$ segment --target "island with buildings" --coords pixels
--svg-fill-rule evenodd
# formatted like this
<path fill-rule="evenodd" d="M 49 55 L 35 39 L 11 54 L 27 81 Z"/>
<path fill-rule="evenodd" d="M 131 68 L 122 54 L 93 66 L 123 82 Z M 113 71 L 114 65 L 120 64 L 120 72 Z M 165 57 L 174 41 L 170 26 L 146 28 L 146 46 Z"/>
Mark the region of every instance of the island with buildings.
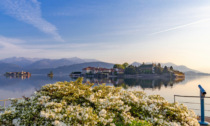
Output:
<path fill-rule="evenodd" d="M 82 77 L 80 76 L 87 77 L 116 77 L 137 78 L 168 78 L 168 77 L 172 78 L 181 79 L 185 78 L 185 77 L 184 73 L 176 70 L 174 70 L 172 66 L 170 67 L 164 66 L 166 67 L 161 67 L 161 65 L 152 63 L 152 64 L 143 64 L 139 66 L 127 65 L 129 64 L 126 63 L 122 64 L 116 64 L 112 67 L 114 68 L 107 69 L 109 68 L 93 67 L 87 67 L 82 69 L 82 73 L 81 71 L 73 72 L 69 75 L 72 77 Z"/>
<path fill-rule="evenodd" d="M 3 75 L 10 78 L 19 78 L 23 79 L 30 78 L 31 77 L 31 73 L 22 71 L 23 72 L 7 72 Z"/>

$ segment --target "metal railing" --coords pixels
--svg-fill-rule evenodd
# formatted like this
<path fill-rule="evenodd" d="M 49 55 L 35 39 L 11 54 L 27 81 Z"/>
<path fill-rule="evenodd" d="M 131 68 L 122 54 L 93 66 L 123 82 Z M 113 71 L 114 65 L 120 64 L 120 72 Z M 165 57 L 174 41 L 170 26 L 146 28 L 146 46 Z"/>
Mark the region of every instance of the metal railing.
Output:
<path fill-rule="evenodd" d="M 5 100 L 0 100 L 0 102 L 4 102 L 4 107 L 3 105 L 4 109 L 6 106 L 6 102 L 11 100 L 7 99 L 3 99 Z M 14 98 L 17 99 L 23 99 L 21 98 Z"/>
<path fill-rule="evenodd" d="M 194 98 L 199 98 L 200 100 L 200 96 L 192 96 L 178 95 L 174 95 L 174 104 L 176 101 L 176 97 L 181 97 Z M 200 101 L 199 103 L 193 102 L 181 102 L 179 103 L 190 104 L 196 104 L 200 105 Z M 201 110 L 199 109 L 193 108 L 189 108 L 189 109 L 196 110 Z M 210 104 L 206 103 L 204 104 L 206 105 L 210 105 Z M 210 112 L 210 110 L 204 110 L 209 112 Z M 210 97 L 206 97 L 208 96 L 204 97 L 205 98 L 210 98 Z"/>

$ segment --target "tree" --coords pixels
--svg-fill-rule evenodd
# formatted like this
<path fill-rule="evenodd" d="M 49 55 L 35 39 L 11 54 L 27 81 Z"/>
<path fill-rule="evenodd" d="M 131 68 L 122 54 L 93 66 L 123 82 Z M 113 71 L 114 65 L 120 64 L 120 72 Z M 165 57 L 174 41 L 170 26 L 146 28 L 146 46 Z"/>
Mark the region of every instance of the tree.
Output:
<path fill-rule="evenodd" d="M 164 69 L 158 66 L 156 66 L 155 69 L 155 73 L 160 74 L 162 74 L 162 69 Z"/>
<path fill-rule="evenodd" d="M 168 69 L 166 65 L 163 70 L 163 73 L 167 73 L 168 71 Z"/>
<path fill-rule="evenodd" d="M 53 71 L 50 71 L 50 74 L 49 72 L 48 77 L 50 77 L 52 80 L 54 73 L 53 75 Z"/>
<path fill-rule="evenodd" d="M 114 64 L 113 68 L 124 69 L 123 65 L 119 64 Z"/>
<path fill-rule="evenodd" d="M 158 63 L 158 67 L 161 67 L 161 65 L 162 64 Z"/>
<path fill-rule="evenodd" d="M 130 65 L 126 62 L 121 65 L 125 68 L 124 69 L 128 67 Z"/>
<path fill-rule="evenodd" d="M 49 71 L 51 72 L 47 75 L 53 76 L 53 71 Z"/>
<path fill-rule="evenodd" d="M 137 69 L 133 66 L 132 65 L 128 66 L 125 70 L 125 74 L 137 74 Z"/>
<path fill-rule="evenodd" d="M 171 66 L 170 65 L 170 70 L 174 71 L 173 70 L 173 67 Z"/>

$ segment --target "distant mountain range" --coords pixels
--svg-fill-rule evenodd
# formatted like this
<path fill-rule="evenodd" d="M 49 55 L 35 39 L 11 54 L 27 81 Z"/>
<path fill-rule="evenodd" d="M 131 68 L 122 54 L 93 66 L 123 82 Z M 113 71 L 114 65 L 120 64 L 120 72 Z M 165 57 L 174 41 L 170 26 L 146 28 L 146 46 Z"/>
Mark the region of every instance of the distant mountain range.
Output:
<path fill-rule="evenodd" d="M 16 57 L 11 57 L 13 58 L 8 58 L 0 60 L 0 62 L 5 63 L 14 64 L 25 69 L 39 69 L 50 68 L 54 68 L 62 66 L 77 64 L 81 63 L 90 62 L 96 62 L 99 60 L 91 59 L 83 59 L 75 57 L 71 58 L 54 59 L 49 59 L 33 58 Z"/>
<path fill-rule="evenodd" d="M 39 73 L 45 74 L 50 73 L 48 72 L 53 71 L 54 74 L 70 74 L 72 72 L 78 71 L 82 71 L 83 68 L 91 66 L 92 67 L 99 67 L 108 68 L 112 68 L 114 64 L 110 63 L 100 62 L 85 62 L 87 63 L 73 64 L 75 65 L 63 66 L 55 68 L 38 69 L 29 70 L 27 70 L 33 74 L 41 74 Z"/>
<path fill-rule="evenodd" d="M 23 71 L 21 70 L 28 71 L 34 70 L 47 69 L 52 69 L 63 66 L 69 66 L 75 64 L 85 63 L 92 62 L 98 62 L 98 60 L 92 59 L 83 59 L 75 57 L 71 58 L 53 59 L 48 59 L 34 58 L 16 57 L 10 57 L 12 58 L 8 58 L 0 60 L 0 74 L 4 74 L 5 72 L 16 71 Z"/>
<path fill-rule="evenodd" d="M 62 66 L 68 66 L 70 65 L 83 63 L 90 62 L 95 62 L 98 60 L 90 59 L 82 59 L 75 57 L 73 58 L 65 59 L 67 58 L 59 59 L 43 59 L 35 62 L 31 64 L 26 67 L 28 69 L 36 69 L 51 68 L 56 68 Z"/>
<path fill-rule="evenodd" d="M 51 71 L 56 74 L 69 74 L 74 71 L 80 71 L 84 68 L 89 66 L 96 67 L 112 68 L 114 64 L 113 63 L 109 63 L 103 62 L 93 59 L 83 59 L 76 57 L 71 58 L 53 59 L 30 58 L 20 57 L 11 57 L 13 58 L 8 58 L 0 60 L 0 74 L 4 74 L 5 72 L 16 71 L 22 71 L 22 70 L 30 72 L 33 74 L 46 74 L 50 72 Z M 196 70 L 191 69 L 183 65 L 178 65 L 171 63 L 161 63 L 162 68 L 163 67 L 166 66 L 170 67 L 171 66 L 176 70 L 182 71 L 183 72 L 187 75 L 208 75 L 210 74 L 200 72 Z M 142 64 L 138 62 L 135 62 L 131 65 L 138 66 Z"/>
<path fill-rule="evenodd" d="M 173 63 L 162 63 L 162 65 L 161 63 L 162 67 L 167 66 L 168 67 L 172 66 L 173 68 L 174 69 L 179 71 L 186 72 L 192 71 L 198 73 L 202 73 L 196 70 L 191 69 L 183 65 L 177 65 Z"/>
<path fill-rule="evenodd" d="M 12 58 L 8 58 L 0 60 L 0 62 L 12 64 L 15 64 L 21 67 L 24 67 L 29 65 L 37 61 L 42 60 L 38 58 L 31 58 L 17 57 L 10 57 Z"/>
<path fill-rule="evenodd" d="M 12 71 L 21 71 L 22 69 L 20 66 L 13 64 L 0 62 L 0 74 L 4 74 L 5 72 Z"/>
<path fill-rule="evenodd" d="M 184 72 L 186 76 L 187 75 L 199 75 L 197 76 L 202 75 L 210 75 L 209 73 L 204 73 L 197 70 L 192 69 L 187 67 L 188 66 L 181 65 L 177 65 L 173 63 L 163 63 L 162 66 L 167 66 L 168 67 L 172 66 L 173 68 L 173 69 Z"/>

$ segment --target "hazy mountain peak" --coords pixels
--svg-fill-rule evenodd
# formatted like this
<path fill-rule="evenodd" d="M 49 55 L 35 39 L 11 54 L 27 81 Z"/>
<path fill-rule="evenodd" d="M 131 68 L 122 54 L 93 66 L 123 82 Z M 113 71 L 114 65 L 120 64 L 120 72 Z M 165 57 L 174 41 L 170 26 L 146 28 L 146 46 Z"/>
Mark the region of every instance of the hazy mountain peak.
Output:
<path fill-rule="evenodd" d="M 168 67 L 172 66 L 175 70 L 183 71 L 181 72 L 187 72 L 191 71 L 196 73 L 200 73 L 202 72 L 186 67 L 188 66 L 182 65 L 177 65 L 173 63 L 167 62 L 169 63 L 163 63 L 161 64 Z"/>
<path fill-rule="evenodd" d="M 11 58 L 6 58 L 1 60 L 1 61 L 6 62 L 11 62 L 22 61 L 26 60 L 34 62 L 35 61 L 40 60 L 40 58 L 33 58 L 19 57 L 9 57 Z"/>
<path fill-rule="evenodd" d="M 38 58 L 32 58 L 18 57 L 9 57 L 11 58 L 7 58 L 0 60 L 1 62 L 15 64 L 22 67 L 26 66 L 36 61 L 41 60 Z"/>
<path fill-rule="evenodd" d="M 88 62 L 94 62 L 98 60 L 90 59 L 83 59 L 76 57 L 71 57 L 73 58 L 69 58 L 53 59 L 43 59 L 35 62 L 31 64 L 26 68 L 31 69 L 37 69 L 50 68 L 54 68 L 62 66 L 66 66 L 76 64 Z"/>
<path fill-rule="evenodd" d="M 91 62 L 95 62 L 99 60 L 91 59 L 83 59 L 76 57 L 69 58 L 53 59 L 49 59 L 43 58 L 45 59 L 39 58 L 33 58 L 17 57 L 9 57 L 11 58 L 7 58 L 0 60 L 0 62 L 7 63 L 15 64 L 22 67 L 29 69 L 34 69 L 51 68 L 55 68 L 61 66 L 76 64 L 80 63 Z"/>
<path fill-rule="evenodd" d="M 142 64 L 138 62 L 134 62 L 130 65 L 136 66 L 137 67 L 141 65 Z"/>

